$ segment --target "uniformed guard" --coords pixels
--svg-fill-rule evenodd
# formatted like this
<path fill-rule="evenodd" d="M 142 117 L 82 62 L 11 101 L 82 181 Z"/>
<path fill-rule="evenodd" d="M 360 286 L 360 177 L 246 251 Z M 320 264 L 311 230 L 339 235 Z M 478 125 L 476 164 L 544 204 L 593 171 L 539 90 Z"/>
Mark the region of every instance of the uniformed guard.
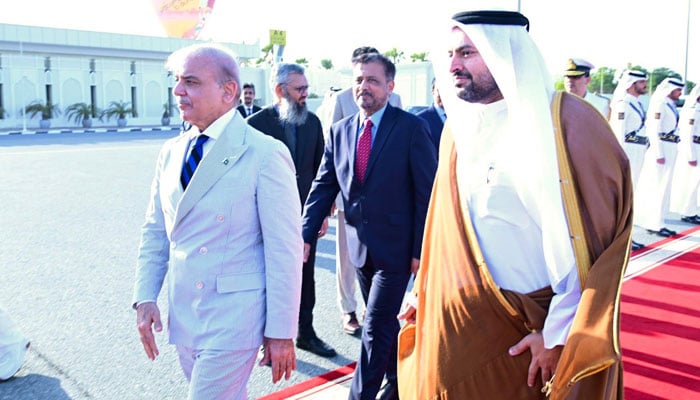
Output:
<path fill-rule="evenodd" d="M 677 132 L 679 114 L 676 105 L 685 84 L 678 78 L 667 78 L 659 84 L 651 98 L 649 109 L 646 119 L 647 133 L 650 139 L 650 149 L 646 155 L 635 196 L 635 224 L 647 229 L 648 233 L 653 233 L 663 237 L 673 236 L 677 233 L 665 227 L 665 217 L 670 208 L 670 193 L 680 138 Z"/>
<path fill-rule="evenodd" d="M 698 205 L 698 188 L 700 184 L 700 166 L 697 162 L 700 158 L 700 85 L 696 85 L 686 99 L 684 106 L 680 112 L 679 135 L 681 139 L 675 173 L 673 179 L 671 198 L 671 211 L 679 213 L 683 222 L 694 224 L 700 224 L 700 209 Z"/>
<path fill-rule="evenodd" d="M 632 184 L 636 188 L 646 152 L 650 141 L 646 135 L 645 126 L 646 111 L 639 97 L 647 93 L 647 84 L 648 78 L 646 72 L 633 70 L 625 70 L 621 75 L 613 95 L 610 122 L 611 127 L 615 133 L 630 161 Z M 632 250 L 639 250 L 645 246 L 632 240 Z"/>
<path fill-rule="evenodd" d="M 590 75 L 590 71 L 594 69 L 594 65 L 587 61 L 579 58 L 570 58 L 567 62 L 564 72 L 565 88 L 567 92 L 575 94 L 583 98 L 590 103 L 607 119 L 610 117 L 610 101 L 606 98 L 600 95 L 588 91 L 587 87 L 591 80 Z"/>

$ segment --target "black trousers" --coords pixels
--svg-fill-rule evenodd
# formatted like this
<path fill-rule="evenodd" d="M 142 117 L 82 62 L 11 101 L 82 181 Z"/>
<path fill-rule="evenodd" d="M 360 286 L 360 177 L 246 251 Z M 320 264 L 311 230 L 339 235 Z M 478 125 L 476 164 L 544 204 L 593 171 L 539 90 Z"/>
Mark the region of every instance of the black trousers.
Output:
<path fill-rule="evenodd" d="M 303 337 L 308 338 L 316 335 L 313 326 L 313 311 L 315 304 L 315 282 L 314 275 L 317 240 L 315 238 L 311 244 L 309 256 L 307 260 L 303 265 L 302 272 L 302 281 L 300 307 L 298 326 L 298 337 Z"/>

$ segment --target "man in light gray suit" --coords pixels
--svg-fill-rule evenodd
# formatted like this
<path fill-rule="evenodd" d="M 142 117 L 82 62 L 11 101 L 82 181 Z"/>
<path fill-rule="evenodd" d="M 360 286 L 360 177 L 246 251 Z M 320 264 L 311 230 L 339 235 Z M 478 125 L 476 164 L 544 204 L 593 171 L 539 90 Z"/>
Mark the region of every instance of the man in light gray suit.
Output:
<path fill-rule="evenodd" d="M 173 89 L 183 120 L 192 124 L 191 129 L 165 143 L 158 158 L 140 244 L 133 304 L 137 311 L 137 323 L 145 353 L 153 361 L 158 353 L 153 331 L 162 331 L 161 317 L 156 301 L 167 273 L 169 342 L 176 346 L 182 368 L 189 382 L 189 399 L 245 399 L 247 383 L 260 346 L 266 347 L 260 366 L 271 362 L 273 384 L 284 376 L 287 380 L 296 366 L 293 339 L 296 335 L 300 299 L 302 252 L 300 209 L 292 159 L 284 144 L 249 126 L 235 109 L 240 93 L 239 69 L 233 54 L 224 47 L 213 44 L 196 44 L 177 51 L 170 56 L 166 65 L 178 81 Z"/>

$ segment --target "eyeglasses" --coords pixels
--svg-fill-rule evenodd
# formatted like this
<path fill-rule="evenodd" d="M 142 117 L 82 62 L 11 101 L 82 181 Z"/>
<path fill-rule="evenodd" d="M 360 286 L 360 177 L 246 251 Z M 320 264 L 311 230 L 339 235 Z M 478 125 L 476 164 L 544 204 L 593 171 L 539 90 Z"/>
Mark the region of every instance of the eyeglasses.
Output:
<path fill-rule="evenodd" d="M 309 86 L 299 86 L 297 87 L 285 85 L 285 87 L 288 87 L 301 94 L 304 93 L 308 92 Z"/>

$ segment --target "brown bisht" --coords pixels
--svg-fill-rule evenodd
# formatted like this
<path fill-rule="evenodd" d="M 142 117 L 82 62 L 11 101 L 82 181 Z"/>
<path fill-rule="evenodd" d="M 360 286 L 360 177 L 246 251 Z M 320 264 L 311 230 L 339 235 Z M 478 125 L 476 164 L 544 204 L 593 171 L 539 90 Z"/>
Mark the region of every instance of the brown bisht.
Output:
<path fill-rule="evenodd" d="M 414 290 L 418 298 L 417 323 L 406 325 L 399 335 L 399 385 L 401 400 L 420 399 L 545 399 L 540 387 L 529 388 L 526 383 L 530 352 L 514 357 L 507 350 L 530 332 L 542 329 L 552 292 L 548 287 L 528 295 L 499 289 L 495 284 L 481 253 L 469 215 L 461 211 L 456 175 L 456 154 L 452 134 L 446 127 L 441 144 L 438 170 L 426 222 L 421 263 Z M 607 123 L 588 103 L 575 96 L 562 94 L 561 112 L 552 118 L 560 125 L 569 159 L 591 266 L 585 279 L 580 303 L 551 385 L 549 399 L 622 399 L 622 370 L 619 339 L 619 297 L 622 278 L 628 259 L 632 228 L 632 188 L 628 161 Z"/>

